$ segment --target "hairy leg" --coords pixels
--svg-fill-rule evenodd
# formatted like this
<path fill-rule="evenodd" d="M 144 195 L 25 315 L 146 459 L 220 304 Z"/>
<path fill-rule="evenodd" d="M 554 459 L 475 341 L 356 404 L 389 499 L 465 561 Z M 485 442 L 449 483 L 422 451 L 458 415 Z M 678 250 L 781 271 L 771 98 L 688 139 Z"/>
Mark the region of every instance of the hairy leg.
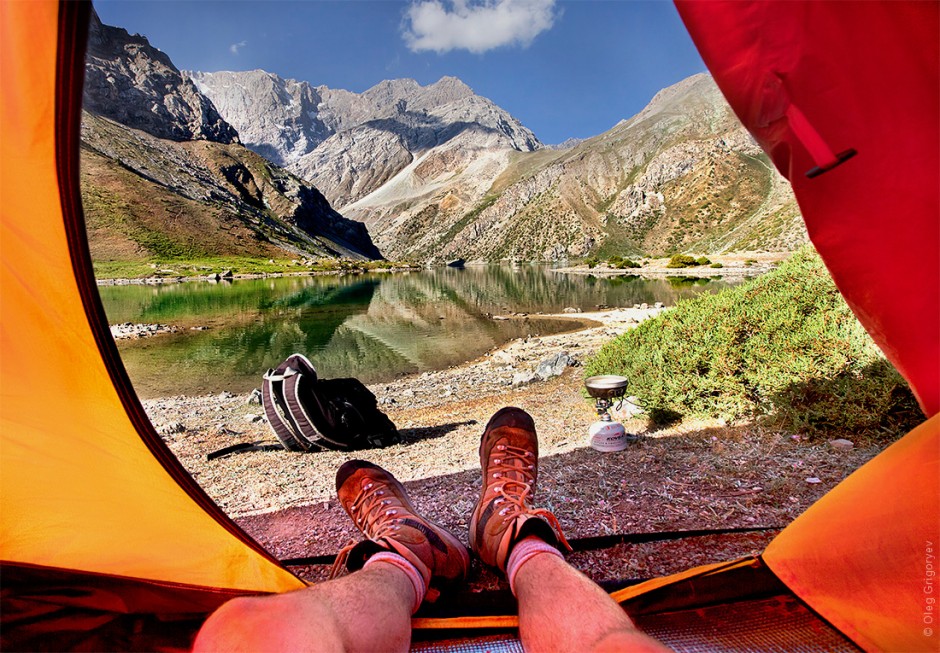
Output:
<path fill-rule="evenodd" d="M 569 565 L 558 555 L 540 554 L 532 557 L 521 565 L 515 575 L 514 588 L 519 603 L 520 637 L 527 653 L 538 653 L 575 650 L 596 652 L 607 651 L 658 652 L 671 650 L 638 630 L 623 609 L 599 586 Z"/>
<path fill-rule="evenodd" d="M 350 575 L 305 589 L 283 594 L 233 599 L 213 613 L 197 635 L 193 650 L 197 653 L 217 651 L 246 652 L 279 651 L 344 651 L 348 652 L 407 651 L 410 646 L 410 619 L 415 597 L 414 586 L 403 571 L 394 565 L 378 562 Z"/>

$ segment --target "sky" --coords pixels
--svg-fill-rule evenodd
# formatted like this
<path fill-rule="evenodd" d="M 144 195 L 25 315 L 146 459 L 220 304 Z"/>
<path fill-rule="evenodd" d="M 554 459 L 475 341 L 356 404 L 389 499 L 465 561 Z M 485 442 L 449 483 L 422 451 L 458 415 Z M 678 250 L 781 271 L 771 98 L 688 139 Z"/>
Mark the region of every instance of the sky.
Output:
<path fill-rule="evenodd" d="M 284 77 L 359 93 L 386 79 L 413 78 L 424 86 L 450 74 L 514 115 L 546 145 L 596 135 L 639 112 L 659 90 L 705 69 L 671 2 L 622 0 L 371 0 L 246 1 L 100 0 L 93 3 L 102 21 L 141 34 L 170 57 L 179 69 L 205 72 L 262 69 Z"/>

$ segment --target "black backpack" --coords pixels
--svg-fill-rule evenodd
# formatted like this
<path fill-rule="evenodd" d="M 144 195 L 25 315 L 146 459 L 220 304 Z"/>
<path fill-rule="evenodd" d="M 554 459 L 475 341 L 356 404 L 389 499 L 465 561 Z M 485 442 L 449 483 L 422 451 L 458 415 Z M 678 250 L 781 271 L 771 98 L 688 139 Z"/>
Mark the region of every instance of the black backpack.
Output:
<path fill-rule="evenodd" d="M 325 380 L 318 378 L 315 368 L 303 354 L 293 354 L 278 366 L 263 375 L 262 402 L 268 421 L 281 444 L 290 451 L 348 450 L 384 447 L 402 441 L 393 422 L 377 408 L 376 398 L 358 379 L 346 378 Z"/>

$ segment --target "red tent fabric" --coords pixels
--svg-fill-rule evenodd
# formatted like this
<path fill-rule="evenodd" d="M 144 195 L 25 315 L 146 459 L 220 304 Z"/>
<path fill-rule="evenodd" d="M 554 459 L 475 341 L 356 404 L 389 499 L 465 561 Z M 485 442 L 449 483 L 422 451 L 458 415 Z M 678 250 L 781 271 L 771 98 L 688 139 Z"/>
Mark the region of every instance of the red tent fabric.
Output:
<path fill-rule="evenodd" d="M 940 121 L 940 4 L 933 2 L 741 2 L 737 1 L 699 2 L 677 0 L 677 8 L 713 77 L 737 114 L 792 185 L 811 238 L 854 313 L 910 384 L 928 417 L 940 411 Z"/>

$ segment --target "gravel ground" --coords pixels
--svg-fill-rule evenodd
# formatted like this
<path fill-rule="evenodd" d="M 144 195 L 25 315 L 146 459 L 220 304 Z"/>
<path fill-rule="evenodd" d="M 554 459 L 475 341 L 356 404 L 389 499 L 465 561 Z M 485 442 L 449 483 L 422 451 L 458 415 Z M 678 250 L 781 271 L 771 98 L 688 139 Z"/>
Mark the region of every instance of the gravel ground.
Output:
<path fill-rule="evenodd" d="M 388 469 L 404 483 L 419 510 L 466 541 L 469 515 L 480 489 L 478 447 L 480 434 L 490 415 L 504 405 L 517 405 L 534 415 L 540 439 L 540 470 L 537 504 L 555 511 L 569 539 L 611 534 L 700 529 L 779 527 L 787 524 L 852 471 L 878 453 L 881 446 L 836 447 L 825 441 L 807 441 L 798 434 L 772 432 L 747 424 L 729 426 L 719 422 L 685 422 L 667 429 L 653 430 L 641 415 L 623 420 L 633 440 L 624 452 L 599 453 L 586 446 L 587 426 L 596 418 L 591 403 L 584 398 L 581 363 L 606 341 L 661 309 L 619 309 L 573 316 L 581 331 L 516 341 L 464 365 L 370 387 L 403 435 L 403 443 L 385 449 L 356 452 L 291 453 L 284 451 L 247 452 L 207 461 L 207 453 L 238 442 L 274 441 L 261 409 L 249 396 L 172 397 L 145 401 L 144 405 L 161 435 L 197 481 L 246 531 L 281 559 L 334 553 L 358 535 L 334 496 L 335 470 L 349 458 L 365 458 Z M 776 530 L 755 533 L 707 536 L 674 541 L 630 544 L 572 554 L 568 560 L 596 580 L 652 577 L 698 565 L 761 552 Z M 475 570 L 473 589 L 500 587 L 502 582 L 486 569 Z M 540 363 L 552 358 L 560 375 L 543 380 L 534 374 Z M 328 566 L 308 566 L 294 570 L 308 580 L 324 579 Z"/>

